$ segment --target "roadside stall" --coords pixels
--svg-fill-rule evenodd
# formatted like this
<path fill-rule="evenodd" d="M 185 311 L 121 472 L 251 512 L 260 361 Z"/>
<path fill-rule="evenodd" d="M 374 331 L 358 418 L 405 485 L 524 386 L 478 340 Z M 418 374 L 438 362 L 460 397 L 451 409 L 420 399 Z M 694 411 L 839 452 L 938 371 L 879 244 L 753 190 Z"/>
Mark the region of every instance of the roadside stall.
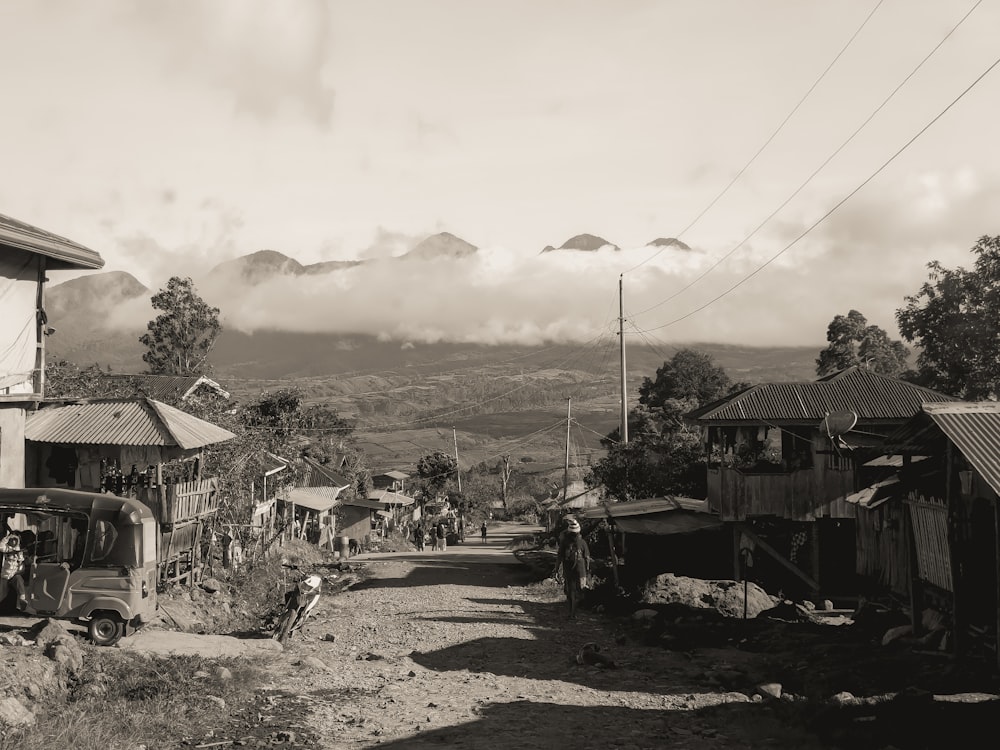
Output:
<path fill-rule="evenodd" d="M 26 482 L 36 487 L 68 488 L 135 498 L 150 508 L 159 526 L 157 560 L 160 580 L 194 584 L 201 575 L 201 536 L 219 508 L 218 481 L 202 475 L 204 447 L 234 438 L 233 433 L 166 404 L 147 398 L 82 400 L 69 403 L 46 405 L 29 416 L 26 423 Z"/>

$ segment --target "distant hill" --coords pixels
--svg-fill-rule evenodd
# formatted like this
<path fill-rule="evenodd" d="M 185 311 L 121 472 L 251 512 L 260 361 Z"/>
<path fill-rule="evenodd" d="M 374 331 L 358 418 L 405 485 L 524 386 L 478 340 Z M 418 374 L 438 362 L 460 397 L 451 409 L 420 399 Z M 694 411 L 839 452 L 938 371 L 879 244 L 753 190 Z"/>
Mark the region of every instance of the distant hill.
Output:
<path fill-rule="evenodd" d="M 450 259 L 456 259 L 470 256 L 476 253 L 479 248 L 448 232 L 442 232 L 430 236 L 419 243 L 408 252 L 401 256 L 403 259 L 426 260 L 445 258 Z"/>
<path fill-rule="evenodd" d="M 687 251 L 691 250 L 690 246 L 676 238 L 663 238 L 661 237 L 647 243 L 647 247 L 674 247 L 680 250 Z"/>
<path fill-rule="evenodd" d="M 303 267 L 304 273 L 308 275 L 321 275 L 338 271 L 362 265 L 365 262 L 361 260 L 333 260 L 319 262 L 307 265 Z"/>
<path fill-rule="evenodd" d="M 619 247 L 601 237 L 594 235 L 585 233 L 572 237 L 564 242 L 558 249 L 548 245 L 540 253 L 545 253 L 560 250 L 578 251 L 587 252 L 595 252 L 603 248 L 610 248 L 616 252 L 620 251 Z"/>
<path fill-rule="evenodd" d="M 217 265 L 210 271 L 209 276 L 224 276 L 237 279 L 247 284 L 255 285 L 273 277 L 281 275 L 298 276 L 306 273 L 306 269 L 301 263 L 279 252 L 271 250 L 261 250 Z"/>

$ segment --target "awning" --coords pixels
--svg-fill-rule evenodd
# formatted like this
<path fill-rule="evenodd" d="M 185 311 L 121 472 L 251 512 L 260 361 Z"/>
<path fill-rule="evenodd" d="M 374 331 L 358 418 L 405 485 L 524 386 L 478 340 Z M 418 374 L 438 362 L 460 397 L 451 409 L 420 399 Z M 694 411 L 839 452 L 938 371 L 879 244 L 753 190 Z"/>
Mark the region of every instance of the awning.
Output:
<path fill-rule="evenodd" d="M 873 509 L 896 497 L 900 484 L 898 477 L 891 477 L 854 493 L 848 495 L 845 499 L 852 504 L 856 504 L 867 509 Z"/>
<path fill-rule="evenodd" d="M 341 488 L 323 487 L 297 487 L 288 489 L 284 497 L 286 503 L 293 503 L 298 507 L 302 507 L 319 512 L 325 511 L 341 503 L 338 497 Z"/>
<path fill-rule="evenodd" d="M 383 507 L 391 505 L 402 506 L 408 506 L 414 504 L 415 499 L 389 490 L 376 490 L 368 495 L 368 500 L 382 503 L 379 507 Z"/>
<path fill-rule="evenodd" d="M 707 501 L 680 497 L 661 497 L 622 503 L 608 504 L 599 508 L 588 509 L 579 514 L 580 518 L 593 519 L 612 518 L 616 527 L 622 532 L 655 535 L 665 535 L 690 532 L 722 525 L 722 521 L 715 515 L 708 512 Z"/>
<path fill-rule="evenodd" d="M 376 511 L 375 515 L 386 518 L 392 518 L 393 514 L 389 511 L 385 510 Z"/>

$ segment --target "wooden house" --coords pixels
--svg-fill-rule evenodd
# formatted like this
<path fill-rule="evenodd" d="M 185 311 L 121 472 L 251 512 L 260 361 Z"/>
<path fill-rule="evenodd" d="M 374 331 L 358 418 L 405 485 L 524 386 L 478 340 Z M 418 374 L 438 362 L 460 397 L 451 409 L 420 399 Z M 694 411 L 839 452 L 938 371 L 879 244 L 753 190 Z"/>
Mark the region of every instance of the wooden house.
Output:
<path fill-rule="evenodd" d="M 134 497 L 148 506 L 160 525 L 158 552 L 161 579 L 193 583 L 200 575 L 200 548 L 202 533 L 219 506 L 218 480 L 202 475 L 203 447 L 236 437 L 229 431 L 153 399 L 97 399 L 45 405 L 27 418 L 24 436 L 27 442 L 25 474 L 31 487 L 65 487 Z"/>
<path fill-rule="evenodd" d="M 45 338 L 56 331 L 48 325 L 45 309 L 45 287 L 48 270 L 101 269 L 105 263 L 98 253 L 69 240 L 0 214 L 0 285 L 4 290 L 0 298 L 0 378 L 0 486 L 18 488 L 25 486 L 25 425 L 28 413 L 45 397 Z"/>
<path fill-rule="evenodd" d="M 375 490 L 389 490 L 394 492 L 405 493 L 405 482 L 411 477 L 407 473 L 395 470 L 389 471 L 372 476 L 372 485 Z"/>
<path fill-rule="evenodd" d="M 687 415 L 687 419 L 700 427 L 708 461 L 707 498 L 710 509 L 732 527 L 734 575 L 741 578 L 744 563 L 756 561 L 754 572 L 759 578 L 765 572 L 787 589 L 841 593 L 854 589 L 856 504 L 846 498 L 888 474 L 884 468 L 864 465 L 881 453 L 879 447 L 887 435 L 900 427 L 927 403 L 955 401 L 952 397 L 856 366 L 813 381 L 759 384 L 704 406 Z M 845 427 L 831 434 L 829 415 L 852 417 Z"/>
<path fill-rule="evenodd" d="M 898 520 L 896 526 L 902 533 L 884 542 L 884 547 L 906 562 L 913 623 L 918 630 L 925 606 L 948 612 L 953 636 L 952 649 L 961 655 L 981 646 L 1000 666 L 1000 402 L 925 404 L 919 414 L 889 437 L 885 447 L 891 456 L 901 458 L 898 474 L 877 487 L 865 488 L 874 496 L 881 495 Z"/>
<path fill-rule="evenodd" d="M 351 486 L 350 479 L 329 464 L 323 464 L 309 457 L 303 457 L 303 477 L 299 486 L 287 489 L 282 495 L 285 523 L 290 532 L 330 550 L 334 549 L 336 523 L 334 509 L 341 505 L 340 495 Z"/>

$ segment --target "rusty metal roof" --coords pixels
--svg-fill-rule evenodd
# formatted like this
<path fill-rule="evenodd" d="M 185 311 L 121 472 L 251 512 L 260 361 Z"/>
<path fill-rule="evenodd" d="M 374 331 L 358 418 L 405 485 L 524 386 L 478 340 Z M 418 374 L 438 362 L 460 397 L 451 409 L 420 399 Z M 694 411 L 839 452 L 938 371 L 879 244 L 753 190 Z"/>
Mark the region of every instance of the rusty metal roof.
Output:
<path fill-rule="evenodd" d="M 104 261 L 98 253 L 72 241 L 13 218 L 0 214 L 0 245 L 45 256 L 51 259 L 47 267 L 54 269 L 101 269 L 104 265 Z"/>
<path fill-rule="evenodd" d="M 946 404 L 926 404 L 922 410 L 945 434 L 996 493 L 1000 494 L 1000 402 L 957 402 Z"/>
<path fill-rule="evenodd" d="M 27 418 L 25 429 L 25 439 L 37 442 L 71 444 L 154 446 L 177 446 L 185 450 L 225 441 L 236 437 L 231 432 L 180 410 L 151 399 L 111 399 L 83 402 L 69 405 L 44 407 Z"/>
<path fill-rule="evenodd" d="M 343 488 L 331 487 L 295 487 L 287 490 L 283 497 L 286 503 L 293 503 L 298 506 L 321 512 L 340 504 L 339 495 Z"/>
<path fill-rule="evenodd" d="M 690 420 L 706 423 L 819 422 L 829 413 L 845 410 L 855 411 L 860 421 L 875 422 L 908 419 L 919 412 L 923 404 L 930 402 L 952 402 L 958 399 L 915 384 L 881 375 L 861 367 L 853 367 L 816 381 L 780 383 L 766 383 L 754 386 L 695 410 L 686 416 Z"/>
<path fill-rule="evenodd" d="M 344 488 L 350 486 L 351 482 L 349 478 L 333 469 L 331 464 L 322 464 L 315 460 L 309 457 L 303 457 L 303 461 L 309 467 L 305 479 L 305 485 L 312 487 L 330 486 Z"/>

